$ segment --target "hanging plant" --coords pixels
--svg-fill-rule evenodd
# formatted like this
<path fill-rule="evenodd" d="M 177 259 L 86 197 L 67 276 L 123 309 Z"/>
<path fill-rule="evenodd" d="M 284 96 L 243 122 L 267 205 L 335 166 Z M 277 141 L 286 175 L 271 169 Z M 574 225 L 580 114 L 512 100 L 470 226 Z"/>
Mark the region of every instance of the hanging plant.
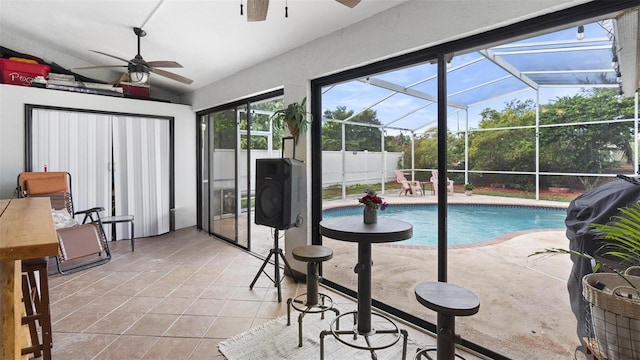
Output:
<path fill-rule="evenodd" d="M 296 102 L 290 104 L 286 107 L 277 111 L 272 114 L 271 118 L 276 128 L 281 129 L 284 123 L 287 127 L 287 128 L 297 144 L 299 136 L 307 131 L 311 116 L 307 117 L 306 106 L 306 96 L 300 103 Z"/>

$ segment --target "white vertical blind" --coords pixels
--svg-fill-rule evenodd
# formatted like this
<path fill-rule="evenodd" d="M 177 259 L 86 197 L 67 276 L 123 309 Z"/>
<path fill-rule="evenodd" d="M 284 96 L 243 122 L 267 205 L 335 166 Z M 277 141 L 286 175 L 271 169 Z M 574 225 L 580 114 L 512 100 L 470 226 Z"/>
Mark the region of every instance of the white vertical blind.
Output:
<path fill-rule="evenodd" d="M 111 204 L 110 191 L 110 181 L 108 169 L 111 157 L 111 121 L 109 115 L 42 109 L 34 109 L 32 115 L 32 153 L 31 166 L 33 171 L 43 171 L 46 164 L 48 171 L 63 171 L 71 173 L 74 208 L 77 211 L 99 206 L 109 209 Z"/>
<path fill-rule="evenodd" d="M 140 237 L 161 234 L 169 231 L 170 224 L 169 203 L 169 167 L 170 145 L 169 121 L 161 119 L 132 117 L 118 117 L 114 122 L 115 191 L 116 199 L 116 214 L 131 214 L 135 216 L 135 235 Z M 128 234 L 128 228 L 127 224 L 122 224 L 122 231 L 118 228 L 118 236 L 122 233 Z"/>
<path fill-rule="evenodd" d="M 167 233 L 170 229 L 170 188 L 169 184 L 170 144 L 170 121 L 163 119 L 34 108 L 32 115 L 32 155 L 31 166 L 33 171 L 43 171 L 46 164 L 49 171 L 68 171 L 72 177 L 72 187 L 75 211 L 98 206 L 106 208 L 101 216 L 112 216 L 112 193 L 115 197 L 115 215 L 134 215 L 135 237 L 144 237 Z M 130 227 L 125 223 L 116 225 L 117 239 L 130 239 Z M 111 238 L 110 227 L 106 227 L 107 237 Z"/>

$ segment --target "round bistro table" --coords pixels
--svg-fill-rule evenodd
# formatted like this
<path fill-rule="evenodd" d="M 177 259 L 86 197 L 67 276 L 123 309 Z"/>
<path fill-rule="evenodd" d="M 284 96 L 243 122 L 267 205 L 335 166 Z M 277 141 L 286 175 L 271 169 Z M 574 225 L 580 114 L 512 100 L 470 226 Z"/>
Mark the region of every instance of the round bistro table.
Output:
<path fill-rule="evenodd" d="M 358 261 L 354 269 L 358 276 L 357 303 L 357 311 L 345 313 L 335 318 L 331 324 L 331 330 L 321 332 L 321 359 L 323 359 L 324 351 L 323 345 L 324 335 L 331 333 L 336 339 L 344 344 L 352 347 L 370 351 L 372 359 L 376 359 L 375 350 L 387 348 L 397 343 L 401 334 L 404 336 L 403 359 L 406 359 L 407 330 L 400 330 L 394 322 L 386 316 L 372 312 L 371 275 L 372 261 L 371 248 L 373 243 L 384 243 L 400 241 L 411 238 L 413 234 L 413 228 L 411 224 L 404 221 L 379 217 L 376 224 L 364 224 L 362 216 L 349 216 L 327 219 L 320 222 L 320 231 L 321 235 L 338 240 L 358 243 Z M 350 315 L 354 317 L 355 322 L 353 330 L 342 330 L 336 329 L 335 325 L 339 323 L 339 318 Z M 391 334 L 397 334 L 393 341 L 379 345 L 372 345 L 369 338 L 377 334 Z M 372 325 L 372 316 L 380 317 L 392 325 L 393 329 L 376 330 Z M 361 345 L 355 342 L 358 335 L 364 336 L 367 346 Z M 338 335 L 352 334 L 353 342 L 344 337 Z"/>

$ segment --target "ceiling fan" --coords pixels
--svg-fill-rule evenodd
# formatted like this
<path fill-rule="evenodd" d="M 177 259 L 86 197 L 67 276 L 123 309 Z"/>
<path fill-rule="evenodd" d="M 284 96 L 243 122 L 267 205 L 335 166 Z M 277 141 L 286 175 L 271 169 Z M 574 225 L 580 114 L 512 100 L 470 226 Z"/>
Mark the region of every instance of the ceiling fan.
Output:
<path fill-rule="evenodd" d="M 130 79 L 132 82 L 143 83 L 147 83 L 150 73 L 154 73 L 161 76 L 186 84 L 191 84 L 193 80 L 171 72 L 159 69 L 160 68 L 182 68 L 183 66 L 174 61 L 145 61 L 140 53 L 140 38 L 146 36 L 146 32 L 140 28 L 134 26 L 133 30 L 137 37 L 137 53 L 133 59 L 129 60 L 103 52 L 95 50 L 90 50 L 90 51 L 114 58 L 126 62 L 126 65 L 113 65 L 93 66 L 77 68 L 78 69 L 93 69 L 104 68 L 127 67 Z"/>
<path fill-rule="evenodd" d="M 269 4 L 269 0 L 247 0 L 247 21 L 264 21 L 266 18 Z M 335 0 L 339 3 L 351 8 L 355 7 L 361 0 Z"/>

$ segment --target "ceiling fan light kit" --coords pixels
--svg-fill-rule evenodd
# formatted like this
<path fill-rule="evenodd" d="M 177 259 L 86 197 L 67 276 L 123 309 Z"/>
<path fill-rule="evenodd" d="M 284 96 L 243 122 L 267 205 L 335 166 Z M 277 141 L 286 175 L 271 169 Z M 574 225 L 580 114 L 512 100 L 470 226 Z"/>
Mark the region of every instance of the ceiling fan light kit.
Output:
<path fill-rule="evenodd" d="M 149 81 L 149 72 L 135 71 L 133 72 L 129 72 L 129 79 L 131 83 L 133 83 L 143 85 L 148 85 Z"/>
<path fill-rule="evenodd" d="M 174 61 L 145 61 L 141 55 L 141 38 L 147 35 L 145 31 L 138 27 L 133 27 L 134 32 L 137 37 L 137 53 L 133 59 L 129 60 L 110 54 L 95 50 L 90 51 L 113 58 L 125 62 L 127 65 L 110 65 L 83 67 L 75 69 L 122 68 L 127 68 L 127 72 L 131 83 L 143 85 L 149 85 L 150 73 L 154 73 L 161 76 L 189 85 L 194 81 L 184 76 L 182 76 L 159 68 L 182 68 L 183 66 Z"/>

